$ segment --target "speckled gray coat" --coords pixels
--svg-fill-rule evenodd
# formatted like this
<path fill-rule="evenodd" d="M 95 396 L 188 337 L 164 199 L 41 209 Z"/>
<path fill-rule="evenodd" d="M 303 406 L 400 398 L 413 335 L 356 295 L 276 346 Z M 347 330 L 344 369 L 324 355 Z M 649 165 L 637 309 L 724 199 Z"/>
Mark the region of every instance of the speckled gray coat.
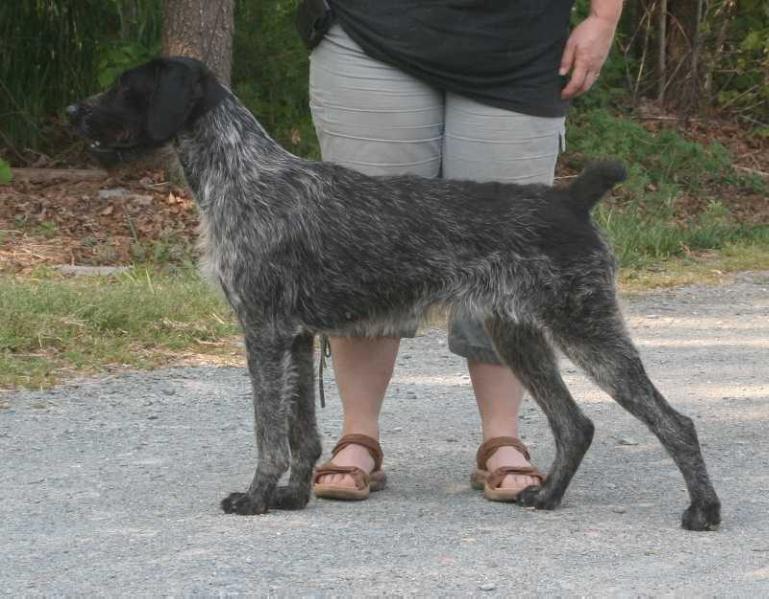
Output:
<path fill-rule="evenodd" d="M 104 152 L 119 147 L 127 152 L 172 140 L 200 210 L 206 271 L 222 289 L 243 326 L 253 389 L 259 462 L 249 490 L 229 495 L 221 504 L 226 512 L 257 514 L 272 508 L 301 508 L 309 498 L 312 469 L 321 451 L 313 413 L 313 335 L 391 335 L 422 318 L 430 308 L 461 309 L 484 321 L 501 360 L 515 372 L 548 417 L 556 439 L 556 457 L 542 486 L 529 487 L 518 497 L 521 504 L 549 510 L 557 506 L 593 437 L 593 426 L 576 405 L 560 377 L 553 348 L 558 347 L 624 407 L 647 424 L 671 454 L 686 480 L 692 503 L 683 516 L 683 527 L 699 530 L 716 528 L 720 520 L 719 502 L 709 480 L 691 420 L 672 409 L 650 382 L 627 334 L 614 295 L 614 257 L 590 218 L 590 209 L 610 187 L 625 177 L 624 169 L 614 162 L 598 163 L 587 169 L 568 189 L 399 177 L 370 177 L 332 164 L 300 160 L 277 145 L 245 107 L 215 80 L 202 64 L 188 59 L 159 59 L 124 74 L 114 89 L 71 110 L 77 128 Z M 289 485 L 277 488 L 278 479 L 290 467 Z"/>

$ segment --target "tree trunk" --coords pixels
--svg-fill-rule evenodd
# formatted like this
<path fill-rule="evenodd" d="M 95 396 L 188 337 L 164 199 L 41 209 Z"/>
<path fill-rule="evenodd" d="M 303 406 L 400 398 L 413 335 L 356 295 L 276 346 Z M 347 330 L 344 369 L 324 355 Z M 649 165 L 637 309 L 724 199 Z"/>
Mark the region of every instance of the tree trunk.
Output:
<path fill-rule="evenodd" d="M 676 0 L 668 3 L 667 37 L 665 41 L 667 78 L 665 95 L 666 103 L 672 108 L 682 113 L 691 113 L 699 108 L 702 97 L 702 83 L 704 79 L 699 62 L 699 29 L 701 17 L 701 0 Z"/>
<path fill-rule="evenodd" d="M 233 38 L 234 24 L 234 0 L 165 0 L 164 11 L 163 54 L 167 56 L 186 56 L 196 58 L 206 63 L 219 80 L 229 85 L 231 76 Z"/>

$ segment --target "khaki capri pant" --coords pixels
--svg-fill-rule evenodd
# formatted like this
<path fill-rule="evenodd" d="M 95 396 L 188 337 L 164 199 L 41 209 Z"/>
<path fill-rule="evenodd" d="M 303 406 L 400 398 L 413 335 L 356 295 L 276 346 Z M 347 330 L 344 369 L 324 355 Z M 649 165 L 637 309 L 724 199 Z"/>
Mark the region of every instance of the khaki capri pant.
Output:
<path fill-rule="evenodd" d="M 437 89 L 394 67 L 368 57 L 337 23 L 310 55 L 310 105 L 323 160 L 339 164 L 369 175 L 398 175 L 407 174 L 465 180 L 552 184 L 556 160 L 564 138 L 564 117 L 535 117 L 485 105 L 459 95 Z M 475 361 L 498 364 L 499 360 L 482 324 L 459 313 L 449 324 L 449 348 L 454 353 Z M 402 336 L 413 336 L 414 331 L 406 331 Z"/>

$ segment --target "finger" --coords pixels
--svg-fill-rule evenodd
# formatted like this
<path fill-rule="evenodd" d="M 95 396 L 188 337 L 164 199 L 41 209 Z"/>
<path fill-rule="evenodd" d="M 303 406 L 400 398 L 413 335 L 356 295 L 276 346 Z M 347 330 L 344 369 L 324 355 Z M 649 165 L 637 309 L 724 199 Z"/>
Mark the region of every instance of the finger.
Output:
<path fill-rule="evenodd" d="M 559 75 L 563 76 L 567 74 L 571 69 L 573 65 L 576 52 L 576 45 L 570 39 L 567 43 L 562 57 L 559 69 Z"/>
<path fill-rule="evenodd" d="M 575 92 L 574 97 L 580 96 L 589 90 L 593 85 L 599 76 L 600 73 L 596 72 L 588 72 L 584 82 L 582 86 Z"/>
<path fill-rule="evenodd" d="M 577 92 L 577 91 L 583 87 L 588 72 L 584 62 L 577 61 L 568 84 L 562 91 L 561 96 L 564 99 L 571 99 Z"/>

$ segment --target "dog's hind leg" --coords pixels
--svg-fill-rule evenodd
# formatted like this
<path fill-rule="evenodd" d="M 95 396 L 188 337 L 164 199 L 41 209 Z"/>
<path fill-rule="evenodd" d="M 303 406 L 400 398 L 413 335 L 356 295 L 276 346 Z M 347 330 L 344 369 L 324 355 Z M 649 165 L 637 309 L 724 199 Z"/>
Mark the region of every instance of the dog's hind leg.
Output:
<path fill-rule="evenodd" d="M 247 493 L 230 493 L 220 504 L 224 512 L 245 515 L 261 514 L 267 511 L 279 479 L 289 469 L 289 415 L 295 394 L 296 371 L 292 364 L 292 337 L 258 334 L 247 329 L 245 340 L 249 372 L 252 384 L 258 461 L 255 474 Z"/>
<path fill-rule="evenodd" d="M 558 505 L 592 440 L 594 429 L 592 422 L 584 415 L 572 398 L 560 375 L 556 358 L 550 345 L 540 330 L 530 324 L 516 323 L 500 318 L 492 318 L 487 321 L 486 327 L 503 362 L 510 367 L 546 415 L 555 438 L 556 454 L 554 461 L 541 488 L 537 486 L 528 487 L 519 496 L 519 503 L 541 509 L 553 509 Z"/>
<path fill-rule="evenodd" d="M 276 487 L 270 504 L 270 508 L 283 509 L 302 509 L 310 499 L 313 468 L 321 453 L 321 443 L 317 428 L 315 412 L 313 350 L 314 337 L 308 333 L 295 338 L 291 351 L 291 357 L 296 374 L 295 397 L 291 403 L 289 417 L 289 443 L 291 454 L 289 485 Z"/>
<path fill-rule="evenodd" d="M 652 383 L 646 373 L 636 349 L 626 332 L 618 311 L 611 301 L 600 303 L 593 297 L 593 308 L 587 308 L 586 318 L 574 319 L 553 333 L 556 341 L 571 360 L 586 371 L 589 376 L 624 408 L 648 426 L 672 457 L 684 477 L 692 503 L 683 514 L 682 527 L 691 530 L 714 530 L 720 522 L 720 504 L 708 475 L 692 420 L 673 409 Z"/>

